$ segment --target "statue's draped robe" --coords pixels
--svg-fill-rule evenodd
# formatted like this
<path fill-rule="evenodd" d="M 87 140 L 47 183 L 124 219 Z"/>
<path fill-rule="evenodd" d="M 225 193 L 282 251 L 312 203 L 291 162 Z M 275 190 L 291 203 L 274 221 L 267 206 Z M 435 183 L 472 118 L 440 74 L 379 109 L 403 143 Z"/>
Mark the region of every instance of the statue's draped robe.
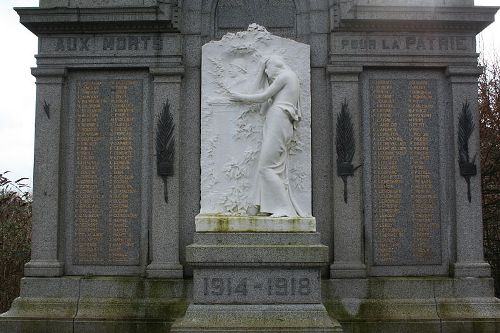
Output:
<path fill-rule="evenodd" d="M 301 118 L 298 100 L 296 104 L 286 103 L 271 104 L 267 112 L 265 122 L 263 128 L 263 139 L 258 164 L 258 168 L 254 203 L 259 206 L 261 212 L 274 214 L 280 216 L 302 216 L 304 215 L 294 201 L 288 178 L 288 169 L 289 151 L 288 147 L 293 135 L 295 125 Z"/>

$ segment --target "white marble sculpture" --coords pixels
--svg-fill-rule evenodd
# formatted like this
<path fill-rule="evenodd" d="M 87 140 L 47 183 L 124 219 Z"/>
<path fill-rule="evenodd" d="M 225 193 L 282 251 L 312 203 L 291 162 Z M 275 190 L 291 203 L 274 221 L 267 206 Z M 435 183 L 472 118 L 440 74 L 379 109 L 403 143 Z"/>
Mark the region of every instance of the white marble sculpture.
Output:
<path fill-rule="evenodd" d="M 261 113 L 266 115 L 262 133 L 262 143 L 257 165 L 257 176 L 253 191 L 253 203 L 255 207 L 254 212 L 262 214 L 268 214 L 272 217 L 293 216 L 304 216 L 299 207 L 293 198 L 292 190 L 289 186 L 288 171 L 289 145 L 293 137 L 293 132 L 301 118 L 300 103 L 300 86 L 298 77 L 284 61 L 280 56 L 274 55 L 262 61 L 256 78 L 257 88 L 254 94 L 246 94 L 235 92 L 230 92 L 230 100 L 238 102 L 255 102 L 262 103 Z"/>
<path fill-rule="evenodd" d="M 248 31 L 225 35 L 221 41 L 211 42 L 203 46 L 202 81 L 202 134 L 201 167 L 202 171 L 201 214 L 251 215 L 255 214 L 282 217 L 311 216 L 310 135 L 310 93 L 309 46 L 290 40 L 274 36 L 256 24 L 249 26 Z"/>

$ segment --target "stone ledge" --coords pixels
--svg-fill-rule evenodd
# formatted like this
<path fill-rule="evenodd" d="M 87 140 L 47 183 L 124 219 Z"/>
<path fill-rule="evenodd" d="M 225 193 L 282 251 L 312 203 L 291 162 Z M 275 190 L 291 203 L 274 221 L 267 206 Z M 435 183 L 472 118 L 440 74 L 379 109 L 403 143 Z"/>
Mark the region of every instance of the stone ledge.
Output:
<path fill-rule="evenodd" d="M 195 217 L 196 232 L 316 232 L 316 221 L 314 217 L 281 217 L 273 218 L 266 216 L 238 216 L 222 215 L 200 214 Z"/>
<path fill-rule="evenodd" d="M 215 245 L 219 245 L 223 244 L 228 245 L 232 244 L 239 245 L 257 245 L 261 244 L 284 245 L 316 245 L 321 244 L 320 234 L 316 232 L 297 233 L 285 232 L 281 233 L 275 232 L 255 232 L 251 233 L 223 232 L 199 232 L 194 235 L 194 244 Z"/>
<path fill-rule="evenodd" d="M 217 265 L 244 265 L 253 264 L 264 265 L 269 264 L 278 265 L 283 264 L 287 265 L 294 264 L 304 267 L 309 266 L 321 266 L 328 262 L 328 247 L 321 245 L 215 245 L 194 244 L 187 246 L 186 259 L 192 266 Z"/>
<path fill-rule="evenodd" d="M 24 275 L 27 276 L 51 277 L 55 277 L 62 276 L 64 271 L 64 265 L 62 262 L 55 260 L 32 260 L 25 264 L 24 271 Z"/>

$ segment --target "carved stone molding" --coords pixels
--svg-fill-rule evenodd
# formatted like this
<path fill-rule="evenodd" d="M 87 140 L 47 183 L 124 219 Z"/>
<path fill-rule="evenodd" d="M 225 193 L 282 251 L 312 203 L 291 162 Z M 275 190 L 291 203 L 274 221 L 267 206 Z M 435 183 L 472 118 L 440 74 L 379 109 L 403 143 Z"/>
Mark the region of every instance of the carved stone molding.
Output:
<path fill-rule="evenodd" d="M 355 4 L 354 1 L 343 1 L 339 0 L 333 7 L 332 26 L 332 31 L 432 31 L 436 32 L 441 31 L 470 31 L 478 33 L 493 22 L 496 9 L 489 7 L 463 7 L 443 6 L 439 7 L 431 6 L 388 6 Z"/>
<path fill-rule="evenodd" d="M 178 18 L 177 9 L 174 7 L 170 13 L 165 13 L 158 7 L 114 7 L 112 8 L 16 8 L 17 13 L 19 14 L 21 23 L 36 35 L 45 34 L 70 33 L 113 32 L 179 32 L 178 25 Z"/>

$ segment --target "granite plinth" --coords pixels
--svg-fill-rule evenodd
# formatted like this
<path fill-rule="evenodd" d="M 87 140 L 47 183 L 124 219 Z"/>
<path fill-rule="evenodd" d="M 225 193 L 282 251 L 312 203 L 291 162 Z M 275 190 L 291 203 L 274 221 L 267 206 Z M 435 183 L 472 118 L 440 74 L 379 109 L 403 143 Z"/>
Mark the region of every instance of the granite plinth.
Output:
<path fill-rule="evenodd" d="M 244 233 L 232 232 L 196 232 L 195 243 L 187 247 L 186 260 L 193 268 L 193 300 L 184 318 L 172 325 L 172 332 L 342 332 L 342 328 L 335 320 L 330 318 L 321 302 L 321 283 L 320 270 L 328 261 L 328 248 L 320 243 L 320 234 L 312 232 L 248 232 Z M 270 223 L 273 218 L 261 218 L 262 223 Z"/>
<path fill-rule="evenodd" d="M 316 232 L 316 221 L 314 217 L 280 217 L 272 218 L 264 216 L 235 216 L 227 215 L 205 214 L 200 214 L 195 217 L 196 232 Z"/>

